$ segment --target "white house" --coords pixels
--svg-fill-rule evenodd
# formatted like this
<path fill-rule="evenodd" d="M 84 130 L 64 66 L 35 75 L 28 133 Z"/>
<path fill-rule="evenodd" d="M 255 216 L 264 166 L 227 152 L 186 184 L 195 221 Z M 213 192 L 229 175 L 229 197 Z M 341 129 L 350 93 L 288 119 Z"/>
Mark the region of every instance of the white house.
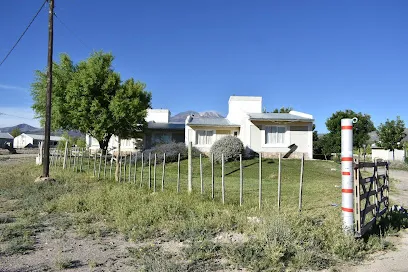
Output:
<path fill-rule="evenodd" d="M 144 134 L 143 144 L 145 149 L 153 146 L 159 143 L 180 142 L 184 142 L 185 123 L 176 123 L 170 122 L 170 111 L 167 109 L 148 109 L 145 121 L 149 124 Z M 121 139 L 121 150 L 124 152 L 132 152 L 136 150 L 138 142 L 142 140 L 133 138 L 131 139 Z M 86 134 L 86 139 L 87 147 L 96 150 L 100 148 L 99 143 L 96 139 Z M 118 147 L 118 136 L 112 136 L 108 144 L 108 150 L 112 150 Z"/>
<path fill-rule="evenodd" d="M 287 113 L 263 113 L 262 97 L 248 96 L 231 96 L 229 100 L 229 108 L 227 118 L 198 118 L 194 116 L 188 116 L 185 123 L 185 143 L 192 142 L 193 146 L 204 152 L 209 152 L 212 145 L 215 141 L 227 135 L 232 135 L 240 138 L 247 150 L 259 153 L 260 152 L 267 157 L 272 157 L 276 156 L 280 153 L 286 157 L 299 157 L 303 152 L 306 158 L 313 158 L 313 142 L 312 129 L 314 120 L 312 115 L 294 111 Z"/>
<path fill-rule="evenodd" d="M 23 133 L 22 134 L 14 138 L 13 143 L 14 148 L 36 147 L 38 147 L 40 142 L 44 142 L 44 135 L 27 134 Z M 50 136 L 50 147 L 55 147 L 62 138 L 63 137 L 54 136 Z"/>

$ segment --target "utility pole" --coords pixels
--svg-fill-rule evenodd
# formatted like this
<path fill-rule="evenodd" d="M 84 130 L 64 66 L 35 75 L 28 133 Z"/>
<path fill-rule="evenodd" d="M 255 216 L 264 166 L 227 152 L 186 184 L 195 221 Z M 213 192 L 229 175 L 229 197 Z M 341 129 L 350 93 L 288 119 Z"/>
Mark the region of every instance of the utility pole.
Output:
<path fill-rule="evenodd" d="M 48 49 L 48 59 L 47 66 L 48 64 L 47 79 L 46 107 L 45 124 L 44 154 L 43 167 L 43 173 L 42 178 L 49 178 L 49 164 L 50 160 L 49 159 L 50 151 L 49 153 L 50 143 L 51 121 L 51 109 L 52 79 L 52 75 L 53 53 L 53 27 L 54 5 L 54 0 L 49 0 L 49 26 Z"/>

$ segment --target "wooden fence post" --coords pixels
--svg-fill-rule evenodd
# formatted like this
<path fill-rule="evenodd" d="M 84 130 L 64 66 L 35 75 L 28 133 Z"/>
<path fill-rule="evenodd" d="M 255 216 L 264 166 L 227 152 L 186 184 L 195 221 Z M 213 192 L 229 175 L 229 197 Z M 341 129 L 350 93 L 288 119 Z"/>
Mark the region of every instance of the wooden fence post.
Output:
<path fill-rule="evenodd" d="M 225 186 L 224 173 L 225 175 L 224 166 L 225 162 L 224 161 L 224 155 L 223 152 L 221 156 L 222 164 L 222 181 L 221 179 L 222 187 L 222 203 L 225 204 Z"/>
<path fill-rule="evenodd" d="M 166 153 L 164 153 L 163 156 L 163 161 L 162 176 L 162 193 L 164 190 L 165 174 L 165 170 L 166 158 Z"/>
<path fill-rule="evenodd" d="M 83 161 L 85 154 L 85 148 L 82 148 L 81 156 L 80 171 L 81 172 L 82 172 L 83 166 Z"/>
<path fill-rule="evenodd" d="M 75 158 L 77 158 L 76 153 L 76 148 L 72 149 L 74 150 L 73 159 L 73 171 L 77 172 L 76 171 L 76 170 L 77 162 L 76 164 L 77 159 Z"/>
<path fill-rule="evenodd" d="M 68 169 L 71 169 L 72 165 L 71 163 L 72 153 L 72 148 L 68 147 L 69 158 L 68 163 Z"/>
<path fill-rule="evenodd" d="M 262 206 L 262 154 L 263 153 L 259 152 L 259 210 L 261 210 Z"/>
<path fill-rule="evenodd" d="M 112 170 L 114 158 L 114 152 L 112 152 L 112 155 L 110 161 L 110 171 L 109 176 L 110 174 L 109 179 L 112 179 Z"/>
<path fill-rule="evenodd" d="M 242 154 L 239 155 L 240 165 L 240 206 L 242 206 L 243 202 L 243 171 L 242 158 Z"/>
<path fill-rule="evenodd" d="M 155 152 L 154 157 L 154 161 L 153 176 L 153 192 L 156 192 L 156 169 L 157 159 L 157 155 Z"/>
<path fill-rule="evenodd" d="M 66 169 L 67 159 L 67 146 L 68 142 L 66 140 L 65 145 L 64 153 L 63 164 L 63 169 Z"/>
<path fill-rule="evenodd" d="M 102 162 L 102 155 L 103 151 L 101 148 L 101 152 L 99 160 L 98 175 L 98 180 L 100 177 L 101 168 Z"/>
<path fill-rule="evenodd" d="M 148 164 L 148 187 L 150 191 L 151 188 L 151 153 L 149 153 Z"/>
<path fill-rule="evenodd" d="M 177 193 L 181 192 L 180 191 L 180 152 L 178 155 L 177 171 Z"/>
<path fill-rule="evenodd" d="M 95 151 L 94 160 L 93 177 L 94 176 L 95 178 L 96 174 L 96 161 L 97 151 Z"/>
<path fill-rule="evenodd" d="M 278 170 L 278 211 L 280 211 L 281 205 L 281 153 L 279 153 Z"/>
<path fill-rule="evenodd" d="M 192 191 L 192 144 L 191 140 L 188 144 L 188 193 L 191 193 Z"/>
<path fill-rule="evenodd" d="M 124 182 L 126 182 L 126 171 L 127 161 L 127 157 L 126 152 L 124 156 L 125 156 L 123 167 L 123 170 Z"/>
<path fill-rule="evenodd" d="M 202 160 L 202 156 L 201 152 L 199 156 L 200 170 L 200 180 L 201 194 L 205 193 L 204 192 L 203 174 Z"/>
<path fill-rule="evenodd" d="M 129 166 L 128 179 L 129 184 L 131 181 L 131 165 L 132 167 L 131 161 L 132 157 L 132 153 L 130 153 L 129 158 L 129 164 L 128 168 Z"/>
<path fill-rule="evenodd" d="M 303 185 L 304 168 L 304 153 L 302 153 L 301 165 L 300 180 L 299 197 L 299 212 L 301 212 L 302 208 L 302 201 Z"/>
<path fill-rule="evenodd" d="M 123 155 L 119 154 L 119 159 L 118 157 L 119 161 L 119 166 L 118 164 L 119 168 L 119 176 L 118 181 L 121 182 L 122 174 L 122 156 Z"/>
<path fill-rule="evenodd" d="M 141 187 L 143 186 L 142 182 L 143 184 L 143 178 L 144 162 L 144 154 L 142 151 L 141 158 L 141 172 L 140 183 L 140 187 Z"/>
<path fill-rule="evenodd" d="M 104 167 L 104 179 L 106 179 L 106 171 L 107 157 L 107 149 L 105 152 Z"/>
<path fill-rule="evenodd" d="M 211 181 L 212 195 L 212 199 L 214 199 L 215 195 L 215 186 L 214 169 L 214 155 L 215 154 L 211 153 L 211 171 L 212 169 L 211 176 Z"/>
<path fill-rule="evenodd" d="M 88 173 L 90 169 L 90 161 L 91 159 L 90 148 L 88 148 L 88 156 L 87 169 Z"/>
<path fill-rule="evenodd" d="M 138 155 L 137 157 L 137 152 L 136 150 L 135 157 L 134 171 L 134 175 L 133 180 L 134 184 L 136 184 L 137 167 L 137 163 Z"/>

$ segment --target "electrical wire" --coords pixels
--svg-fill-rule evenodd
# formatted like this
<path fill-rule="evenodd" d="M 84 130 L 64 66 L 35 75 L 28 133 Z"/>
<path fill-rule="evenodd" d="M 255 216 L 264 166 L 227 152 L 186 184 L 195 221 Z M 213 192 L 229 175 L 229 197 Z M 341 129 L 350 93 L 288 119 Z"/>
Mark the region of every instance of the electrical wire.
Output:
<path fill-rule="evenodd" d="M 28 120 L 32 120 L 32 118 L 23 117 L 9 114 L 1 112 L 0 111 L 0 116 L 3 115 L 9 116 L 17 118 L 26 119 Z"/>
<path fill-rule="evenodd" d="M 47 0 L 44 1 L 44 2 L 39 9 L 24 31 L 16 42 L 11 49 L 4 58 L 1 62 L 0 65 L 1 66 L 6 60 L 15 48 L 23 37 L 30 27 L 39 14 L 43 8 L 47 1 Z"/>
<path fill-rule="evenodd" d="M 72 35 L 85 47 L 90 50 L 91 49 L 77 34 L 70 28 L 59 18 L 55 12 L 54 13 L 54 17 L 70 32 L 71 32 Z"/>

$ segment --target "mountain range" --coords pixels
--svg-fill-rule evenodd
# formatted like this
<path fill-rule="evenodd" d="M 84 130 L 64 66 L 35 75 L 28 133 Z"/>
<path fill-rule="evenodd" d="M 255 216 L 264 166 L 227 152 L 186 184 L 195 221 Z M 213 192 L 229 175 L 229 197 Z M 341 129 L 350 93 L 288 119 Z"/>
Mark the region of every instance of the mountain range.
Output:
<path fill-rule="evenodd" d="M 0 128 L 0 132 L 9 133 L 11 133 L 14 129 L 18 128 L 19 129 L 21 133 L 32 134 L 36 134 L 40 135 L 44 134 L 44 129 L 42 128 L 33 127 L 33 126 L 26 124 L 18 124 L 18 125 L 10 127 L 6 127 Z M 83 134 L 77 131 L 71 130 L 72 131 L 68 131 L 68 134 L 73 137 L 83 137 Z M 60 130 L 51 133 L 52 136 L 60 136 L 62 135 L 64 131 Z"/>
<path fill-rule="evenodd" d="M 215 111 L 210 111 L 200 112 L 189 110 L 190 111 L 185 111 L 177 114 L 171 117 L 170 118 L 170 122 L 180 122 L 184 123 L 187 117 L 187 116 L 192 115 L 196 117 L 203 118 L 225 118 L 221 114 Z"/>
<path fill-rule="evenodd" d="M 225 118 L 221 114 L 215 111 L 211 111 L 199 112 L 190 110 L 188 111 L 182 112 L 170 117 L 170 122 L 179 122 L 184 123 L 188 115 L 193 115 L 197 117 L 204 118 Z M 7 127 L 0 128 L 0 132 L 11 133 L 13 129 L 17 128 L 20 129 L 21 133 L 34 134 L 44 134 L 44 129 L 31 126 L 32 125 L 24 124 L 19 124 L 15 126 Z M 79 132 L 73 130 L 68 132 L 69 135 L 75 137 L 80 137 L 84 135 Z M 50 134 L 54 136 L 59 136 L 63 134 L 63 130 L 59 130 Z"/>

